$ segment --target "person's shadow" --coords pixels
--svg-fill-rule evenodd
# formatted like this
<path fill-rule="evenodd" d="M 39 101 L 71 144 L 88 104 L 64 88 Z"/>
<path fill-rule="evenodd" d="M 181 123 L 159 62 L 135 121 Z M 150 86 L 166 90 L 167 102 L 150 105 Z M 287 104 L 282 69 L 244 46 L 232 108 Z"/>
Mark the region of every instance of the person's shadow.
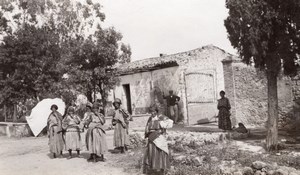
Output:
<path fill-rule="evenodd" d="M 87 159 L 92 155 L 88 152 L 84 152 L 82 153 L 81 154 L 81 155 L 83 159 Z"/>
<path fill-rule="evenodd" d="M 113 154 L 117 154 L 121 153 L 121 150 L 119 149 L 110 149 L 107 151 Z"/>
<path fill-rule="evenodd" d="M 67 158 L 68 154 L 67 153 L 63 153 L 61 156 L 60 154 L 56 155 L 56 158 L 54 158 L 53 153 L 48 153 L 47 156 L 51 159 L 56 159 Z"/>
<path fill-rule="evenodd" d="M 90 157 L 90 153 L 88 152 L 82 152 L 80 153 L 81 157 L 79 157 L 77 156 L 77 152 L 75 151 L 72 152 L 72 156 L 73 158 L 77 158 L 88 159 Z M 56 159 L 64 159 L 64 158 L 66 159 L 69 155 L 69 153 L 67 152 L 63 152 L 62 156 L 58 155 L 57 154 Z M 47 155 L 50 159 L 54 159 L 53 154 L 54 153 L 48 153 Z"/>

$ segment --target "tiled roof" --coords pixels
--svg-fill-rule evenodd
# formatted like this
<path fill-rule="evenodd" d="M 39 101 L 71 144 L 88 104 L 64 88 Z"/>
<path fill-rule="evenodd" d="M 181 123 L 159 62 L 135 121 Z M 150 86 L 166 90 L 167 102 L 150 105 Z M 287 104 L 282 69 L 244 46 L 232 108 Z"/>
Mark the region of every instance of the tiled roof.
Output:
<path fill-rule="evenodd" d="M 149 58 L 135 61 L 120 65 L 117 68 L 118 73 L 122 75 L 148 71 L 153 70 L 161 69 L 163 68 L 172 67 L 180 65 L 180 61 L 181 62 L 188 59 L 192 56 L 197 52 L 199 52 L 205 54 L 204 51 L 209 50 L 218 50 L 228 54 L 229 57 L 234 57 L 234 56 L 217 47 L 213 45 L 207 45 L 196 49 L 184 52 L 176 53 L 177 54 L 164 55 L 157 57 Z"/>

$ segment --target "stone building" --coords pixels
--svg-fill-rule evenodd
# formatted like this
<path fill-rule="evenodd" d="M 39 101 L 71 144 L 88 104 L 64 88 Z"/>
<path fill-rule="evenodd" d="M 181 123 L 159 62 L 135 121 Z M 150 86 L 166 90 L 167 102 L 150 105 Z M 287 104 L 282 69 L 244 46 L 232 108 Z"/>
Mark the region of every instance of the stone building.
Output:
<path fill-rule="evenodd" d="M 173 90 L 181 99 L 179 105 L 181 117 L 188 126 L 194 124 L 200 119 L 207 119 L 212 120 L 218 113 L 216 106 L 220 91 L 225 90 L 232 106 L 231 115 L 231 119 L 234 126 L 240 121 L 247 126 L 265 126 L 267 119 L 267 109 L 268 105 L 267 94 L 267 80 L 265 74 L 251 66 L 245 64 L 237 57 L 227 53 L 223 49 L 211 45 L 189 51 L 170 55 L 162 55 L 158 57 L 140 60 L 118 66 L 118 70 L 120 75 L 120 84 L 114 89 L 113 96 L 116 98 L 121 98 L 124 107 L 130 112 L 137 115 L 149 113 L 149 108 L 153 105 L 160 106 L 162 110 L 166 110 L 166 103 L 163 98 L 163 94 L 168 95 L 168 90 Z M 300 75 L 292 78 L 281 75 L 278 78 L 279 120 L 279 125 L 282 127 L 290 121 L 295 124 L 295 120 L 300 122 Z"/>
<path fill-rule="evenodd" d="M 166 103 L 163 98 L 163 94 L 168 95 L 170 90 L 173 90 L 175 94 L 181 98 L 179 105 L 180 111 L 180 115 L 186 124 L 195 124 L 197 120 L 206 118 L 211 119 L 217 115 L 217 100 L 219 97 L 219 91 L 224 90 L 224 77 L 222 60 L 233 56 L 221 49 L 212 45 L 208 45 L 194 50 L 170 55 L 161 55 L 158 57 L 135 61 L 130 63 L 124 64 L 118 67 L 119 76 L 120 80 L 120 84 L 114 89 L 113 96 L 121 99 L 123 103 L 123 107 L 133 114 L 145 114 L 149 112 L 149 108 L 154 104 L 160 106 L 162 110 L 166 110 Z"/>

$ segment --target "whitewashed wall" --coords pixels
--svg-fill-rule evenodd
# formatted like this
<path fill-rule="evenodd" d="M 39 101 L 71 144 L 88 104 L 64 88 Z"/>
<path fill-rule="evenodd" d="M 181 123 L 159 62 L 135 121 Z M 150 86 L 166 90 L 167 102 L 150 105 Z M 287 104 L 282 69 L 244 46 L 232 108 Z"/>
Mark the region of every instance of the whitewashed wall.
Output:
<path fill-rule="evenodd" d="M 224 76 L 222 60 L 229 56 L 222 50 L 218 49 L 215 47 L 208 47 L 204 49 L 195 50 L 177 54 L 167 56 L 167 57 L 161 59 L 169 59 L 171 58 L 177 62 L 179 66 L 151 71 L 120 76 L 121 84 L 115 88 L 115 92 L 114 94 L 116 98 L 121 98 L 122 101 L 126 100 L 122 85 L 125 84 L 130 84 L 132 108 L 135 114 L 147 113 L 151 104 L 156 103 L 165 103 L 162 97 L 162 91 L 167 96 L 169 90 L 173 90 L 175 94 L 182 98 L 179 105 L 181 114 L 187 124 L 188 120 L 187 113 L 190 107 L 190 112 L 194 113 L 189 120 L 191 125 L 199 119 L 204 118 L 211 118 L 217 114 L 217 110 L 216 106 L 220 91 L 224 89 Z M 210 87 L 210 93 L 214 93 L 213 103 L 205 104 L 207 103 L 192 104 L 188 104 L 186 100 L 186 84 L 185 75 L 192 72 L 201 72 L 203 73 L 212 72 L 214 78 L 209 80 L 214 82 L 199 82 L 195 78 L 195 81 L 189 81 L 188 86 L 194 90 L 190 92 L 197 92 L 197 88 L 203 86 L 202 90 L 205 94 L 205 83 L 210 86 L 213 83 L 213 88 Z M 206 79 L 198 79 L 202 81 L 206 81 Z M 198 94 L 187 94 L 191 96 Z M 204 93 L 203 97 L 206 97 Z"/>

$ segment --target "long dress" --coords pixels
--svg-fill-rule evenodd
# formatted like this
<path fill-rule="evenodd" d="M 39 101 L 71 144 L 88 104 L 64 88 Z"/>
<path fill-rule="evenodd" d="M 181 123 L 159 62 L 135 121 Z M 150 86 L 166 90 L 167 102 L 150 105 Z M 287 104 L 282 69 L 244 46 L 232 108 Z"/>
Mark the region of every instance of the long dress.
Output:
<path fill-rule="evenodd" d="M 162 118 L 160 116 L 156 116 L 154 117 L 150 117 L 147 123 L 145 131 L 145 137 L 148 138 L 148 142 L 147 147 L 144 158 L 144 163 L 146 171 L 147 170 L 166 170 L 170 168 L 169 153 L 167 142 L 164 135 L 166 128 L 169 128 L 173 126 L 173 121 L 169 119 L 167 120 L 169 127 L 166 126 L 161 123 L 162 121 L 158 118 Z"/>
<path fill-rule="evenodd" d="M 64 147 L 64 143 L 62 133 L 62 116 L 59 112 L 55 111 L 57 112 L 52 112 L 49 116 L 47 122 L 48 129 L 49 145 L 50 151 L 51 153 L 60 154 Z"/>
<path fill-rule="evenodd" d="M 95 154 L 98 156 L 100 156 L 107 152 L 108 148 L 107 149 L 106 134 L 104 128 L 105 119 L 103 115 L 100 113 L 99 113 L 90 112 L 86 113 L 84 118 L 86 119 L 84 124 L 88 126 L 88 129 L 86 135 L 86 144 L 87 150 L 88 150 L 92 153 L 90 154 Z"/>
<path fill-rule="evenodd" d="M 228 98 L 225 97 L 218 100 L 218 105 L 217 107 L 219 111 L 218 118 L 219 118 L 218 123 L 218 127 L 221 129 L 225 130 L 229 130 L 233 129 L 231 127 L 230 112 L 231 106 L 229 101 Z"/>
<path fill-rule="evenodd" d="M 65 131 L 66 131 L 65 136 L 65 142 L 66 150 L 80 150 L 81 148 L 81 140 L 79 124 L 80 124 L 80 118 L 76 115 L 68 115 L 63 119 L 62 124 L 62 126 Z"/>
<path fill-rule="evenodd" d="M 125 147 L 129 145 L 128 127 L 129 127 L 130 114 L 126 111 L 122 109 L 118 109 L 116 110 L 115 110 L 112 121 L 112 125 L 114 125 L 115 126 L 114 131 L 114 146 L 118 148 L 119 147 Z"/>

